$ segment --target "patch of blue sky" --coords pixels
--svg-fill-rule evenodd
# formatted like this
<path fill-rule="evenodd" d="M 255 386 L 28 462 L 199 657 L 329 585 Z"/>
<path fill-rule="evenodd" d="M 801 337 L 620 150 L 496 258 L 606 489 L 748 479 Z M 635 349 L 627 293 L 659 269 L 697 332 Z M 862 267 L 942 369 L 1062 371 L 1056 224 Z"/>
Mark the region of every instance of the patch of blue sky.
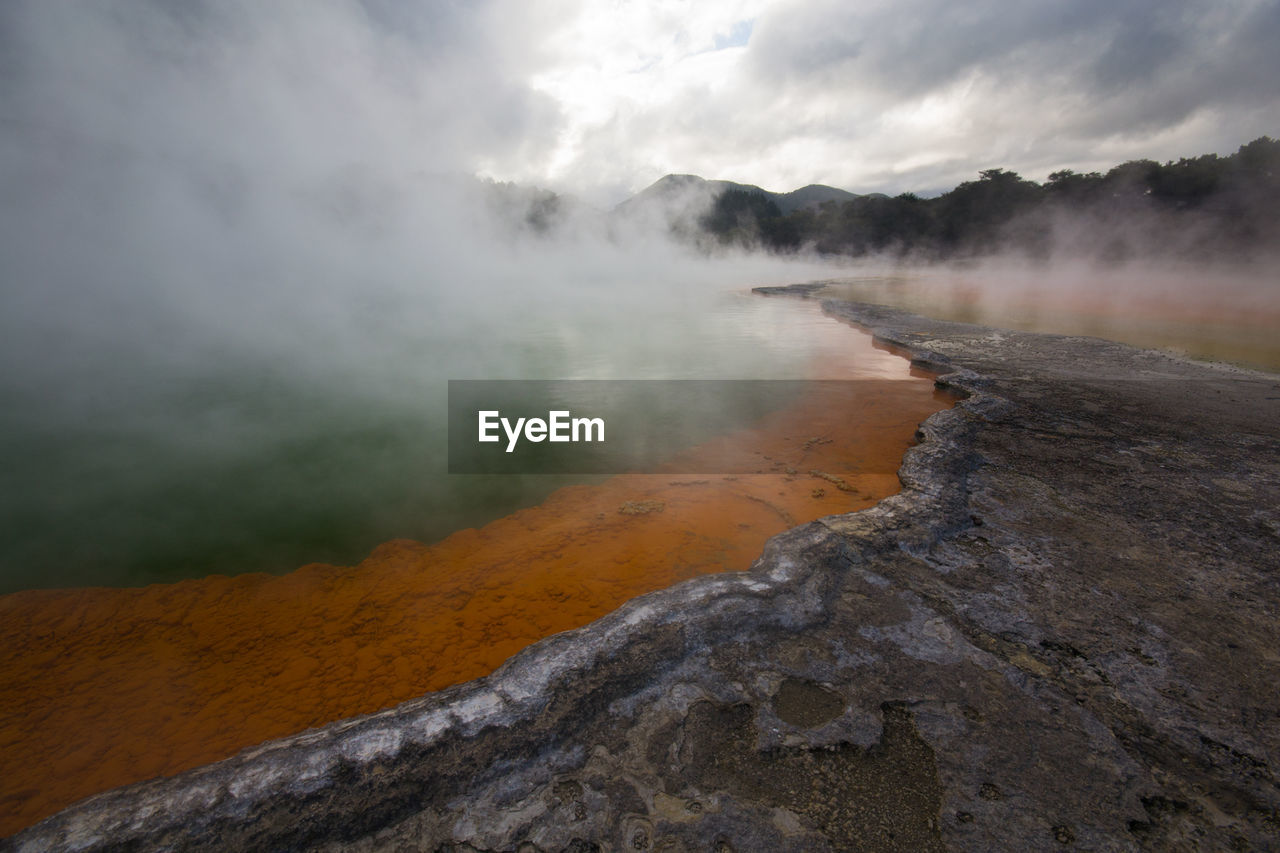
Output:
<path fill-rule="evenodd" d="M 731 26 L 727 34 L 717 33 L 714 37 L 714 51 L 722 50 L 727 48 L 745 46 L 749 41 L 754 25 L 754 19 L 737 21 Z"/>

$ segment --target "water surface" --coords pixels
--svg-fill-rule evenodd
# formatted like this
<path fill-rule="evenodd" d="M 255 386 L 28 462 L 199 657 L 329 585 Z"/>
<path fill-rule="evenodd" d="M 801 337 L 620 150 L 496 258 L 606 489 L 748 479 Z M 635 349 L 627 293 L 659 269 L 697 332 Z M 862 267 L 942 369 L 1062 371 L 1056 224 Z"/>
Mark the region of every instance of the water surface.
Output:
<path fill-rule="evenodd" d="M 36 587 L 131 586 L 223 573 L 284 572 L 308 562 L 353 564 L 379 543 L 399 536 L 429 542 L 535 504 L 556 488 L 579 479 L 446 476 L 445 408 L 448 379 L 658 379 L 807 378 L 822 347 L 817 319 L 805 306 L 759 299 L 704 279 L 668 284 L 614 279 L 575 281 L 556 293 L 512 294 L 509 281 L 487 293 L 483 284 L 448 298 L 420 294 L 340 301 L 338 305 L 301 304 L 276 336 L 228 347 L 226 330 L 194 331 L 186 341 L 115 340 L 101 352 L 83 338 L 67 342 L 63 360 L 35 365 L 9 364 L 0 379 L 0 592 Z"/>
<path fill-rule="evenodd" d="M 939 319 L 1039 332 L 1097 337 L 1145 348 L 1161 349 L 1198 359 L 1225 362 L 1280 372 L 1280 292 L 1274 272 L 1236 270 L 1152 269 L 1011 269 L 982 267 L 971 269 L 916 269 L 888 275 L 866 275 L 833 279 L 820 295 L 889 305 Z"/>

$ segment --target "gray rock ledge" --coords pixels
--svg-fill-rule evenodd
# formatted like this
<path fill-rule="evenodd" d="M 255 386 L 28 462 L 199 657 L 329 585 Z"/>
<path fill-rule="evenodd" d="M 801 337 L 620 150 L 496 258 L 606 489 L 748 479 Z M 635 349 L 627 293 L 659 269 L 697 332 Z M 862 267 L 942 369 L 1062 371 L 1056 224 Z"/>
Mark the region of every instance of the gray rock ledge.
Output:
<path fill-rule="evenodd" d="M 1280 378 L 1090 339 L 1004 331 L 930 320 L 880 306 L 827 302 L 822 306 L 908 353 L 966 399 L 925 421 L 900 470 L 903 492 L 864 512 L 826 518 L 776 536 L 748 573 L 704 577 L 635 600 L 588 627 L 549 638 L 518 654 L 493 675 L 374 714 L 266 744 L 206 768 L 94 796 L 1 843 L 0 850 L 704 851 L 1280 849 L 1280 651 Z"/>

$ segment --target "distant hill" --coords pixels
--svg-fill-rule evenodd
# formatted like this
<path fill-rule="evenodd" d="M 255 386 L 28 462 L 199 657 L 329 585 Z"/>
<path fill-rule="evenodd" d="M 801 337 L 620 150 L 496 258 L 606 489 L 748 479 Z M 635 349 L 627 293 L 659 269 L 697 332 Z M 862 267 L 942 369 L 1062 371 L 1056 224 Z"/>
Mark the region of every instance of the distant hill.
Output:
<path fill-rule="evenodd" d="M 811 184 L 784 194 L 767 193 L 778 206 L 783 215 L 787 215 L 799 209 L 819 207 L 824 202 L 833 201 L 838 204 L 858 198 L 857 194 L 825 185 Z"/>
<path fill-rule="evenodd" d="M 776 204 L 783 216 L 804 208 L 815 208 L 827 201 L 841 203 L 858 198 L 857 194 L 829 186 L 813 184 L 785 193 L 774 193 L 757 186 L 722 180 L 708 180 L 696 175 L 682 174 L 668 174 L 617 206 L 614 211 L 621 212 L 654 204 L 666 205 L 693 197 L 702 197 L 709 201 L 729 190 L 735 190 L 762 195 Z"/>

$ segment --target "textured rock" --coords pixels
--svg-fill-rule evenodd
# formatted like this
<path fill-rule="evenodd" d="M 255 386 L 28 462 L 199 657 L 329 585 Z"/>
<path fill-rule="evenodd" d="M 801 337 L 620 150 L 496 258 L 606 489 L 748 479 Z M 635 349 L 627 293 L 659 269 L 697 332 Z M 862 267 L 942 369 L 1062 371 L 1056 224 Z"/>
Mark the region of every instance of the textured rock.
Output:
<path fill-rule="evenodd" d="M 1279 825 L 1280 657 L 1275 651 L 1280 597 L 1280 378 L 1199 364 L 1096 340 L 1015 333 L 932 321 L 877 306 L 825 303 L 826 309 L 872 329 L 885 344 L 903 348 L 969 398 L 928 419 L 900 471 L 904 491 L 859 514 L 828 517 L 773 538 L 749 573 L 703 577 L 638 599 L 586 628 L 549 638 L 519 654 L 493 675 L 383 712 L 281 740 L 181 776 L 98 795 L 7 841 L 3 849 L 642 850 L 987 850 L 1274 849 Z"/>

